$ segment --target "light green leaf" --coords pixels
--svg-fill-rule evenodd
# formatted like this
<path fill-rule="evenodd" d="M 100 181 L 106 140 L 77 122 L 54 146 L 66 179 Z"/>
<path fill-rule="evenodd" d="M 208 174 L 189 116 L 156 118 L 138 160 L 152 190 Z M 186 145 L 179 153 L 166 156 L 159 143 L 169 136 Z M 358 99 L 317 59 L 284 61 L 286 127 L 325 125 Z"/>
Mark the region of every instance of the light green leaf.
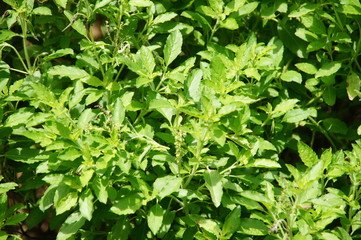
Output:
<path fill-rule="evenodd" d="M 50 186 L 45 192 L 41 199 L 40 198 L 40 202 L 39 206 L 40 210 L 44 212 L 46 210 L 52 206 L 54 201 L 54 198 L 56 190 L 56 186 Z"/>
<path fill-rule="evenodd" d="M 300 6 L 300 7 L 293 11 L 288 15 L 288 17 L 293 18 L 297 18 L 305 15 L 317 8 L 317 5 L 312 3 L 305 3 Z"/>
<path fill-rule="evenodd" d="M 102 1 L 97 1 L 97 3 L 96 3 L 93 11 L 94 11 L 105 6 L 109 4 L 112 0 L 100 0 Z"/>
<path fill-rule="evenodd" d="M 20 223 L 20 222 L 25 220 L 27 218 L 28 214 L 26 213 L 17 213 L 11 216 L 7 219 L 6 218 L 6 222 L 1 226 L 16 225 Z"/>
<path fill-rule="evenodd" d="M 306 119 L 310 116 L 315 117 L 317 116 L 317 112 L 316 109 L 312 108 L 309 108 L 305 110 L 303 109 L 292 109 L 287 112 L 284 116 L 282 120 L 282 121 L 290 123 L 297 123 Z"/>
<path fill-rule="evenodd" d="M 52 15 L 51 9 L 47 7 L 41 6 L 43 7 L 38 7 L 34 9 L 33 9 L 32 13 L 38 15 Z"/>
<path fill-rule="evenodd" d="M 312 149 L 311 147 L 310 147 L 306 144 L 300 141 L 299 140 L 297 147 L 298 145 L 298 150 L 300 157 L 302 161 L 307 167 L 311 167 L 319 161 L 319 160 L 316 154 Z"/>
<path fill-rule="evenodd" d="M 0 194 L 2 194 L 8 192 L 9 190 L 16 189 L 14 188 L 18 186 L 19 185 L 13 182 L 8 182 L 6 183 L 0 183 Z"/>
<path fill-rule="evenodd" d="M 152 74 L 155 67 L 155 62 L 152 51 L 147 47 L 144 46 L 143 45 L 137 54 L 138 55 L 139 55 L 141 62 L 142 68 L 145 69 L 148 74 Z"/>
<path fill-rule="evenodd" d="M 54 0 L 57 5 L 63 8 L 66 8 L 67 2 L 67 0 Z"/>
<path fill-rule="evenodd" d="M 205 182 L 205 184 L 211 195 L 212 200 L 215 206 L 215 207 L 219 207 L 220 205 L 223 194 L 222 179 L 222 175 L 219 174 L 218 171 L 214 170 L 206 170 L 203 175 Z"/>
<path fill-rule="evenodd" d="M 114 105 L 114 107 L 112 113 L 112 121 L 113 125 L 118 129 L 123 122 L 125 117 L 125 109 L 123 105 L 122 100 L 119 98 L 118 97 Z"/>
<path fill-rule="evenodd" d="M 194 69 L 188 76 L 187 80 L 186 81 L 186 89 L 188 94 L 195 102 L 199 102 L 201 95 L 201 81 L 203 74 L 202 70 L 200 69 Z"/>
<path fill-rule="evenodd" d="M 241 196 L 255 201 L 260 202 L 264 204 L 273 204 L 271 200 L 265 195 L 259 192 L 258 192 L 251 190 L 246 190 L 242 192 L 241 191 Z"/>
<path fill-rule="evenodd" d="M 93 189 L 95 194 L 99 201 L 100 202 L 106 204 L 108 199 L 108 193 L 106 189 L 107 184 L 108 184 L 106 179 L 101 179 L 98 177 L 96 177 L 91 185 L 92 189 Z"/>
<path fill-rule="evenodd" d="M 300 70 L 308 74 L 312 74 L 312 75 L 317 73 L 318 70 L 317 69 L 313 64 L 305 62 L 301 63 L 296 63 L 295 66 Z"/>
<path fill-rule="evenodd" d="M 232 210 L 227 216 L 225 220 L 224 224 L 222 228 L 222 234 L 225 236 L 231 236 L 231 235 L 239 230 L 241 223 L 241 207 L 238 206 Z"/>
<path fill-rule="evenodd" d="M 129 3 L 130 6 L 141 7 L 149 7 L 153 5 L 152 1 L 148 0 L 130 0 Z"/>
<path fill-rule="evenodd" d="M 352 101 L 355 97 L 359 95 L 360 88 L 360 84 L 361 82 L 360 78 L 358 74 L 354 72 L 351 72 L 347 77 L 346 82 L 347 80 L 347 85 L 346 89 L 347 89 L 348 98 Z M 1 87 L 0 89 L 1 91 Z"/>
<path fill-rule="evenodd" d="M 238 11 L 245 3 L 247 1 L 243 0 L 233 0 L 228 3 L 227 4 L 225 7 L 224 11 L 225 15 L 229 15 L 230 13 Z"/>
<path fill-rule="evenodd" d="M 77 205 L 78 201 L 78 196 L 77 192 L 73 191 L 70 190 L 70 187 L 66 186 L 60 185 L 57 189 L 54 196 L 54 204 L 56 212 L 56 215 L 59 215 L 69 210 L 73 207 Z"/>
<path fill-rule="evenodd" d="M 86 220 L 79 212 L 74 212 L 67 218 L 60 228 L 59 232 L 57 236 L 56 240 L 69 240 L 71 236 L 78 232 L 78 231 L 84 224 Z"/>
<path fill-rule="evenodd" d="M 159 230 L 162 225 L 163 219 L 164 211 L 160 204 L 158 204 L 158 203 L 154 205 L 149 209 L 147 217 L 147 222 L 149 227 L 155 236 L 157 234 Z"/>
<path fill-rule="evenodd" d="M 153 194 L 157 196 L 161 199 L 162 199 L 167 196 L 172 194 L 174 192 L 178 191 L 179 187 L 180 188 L 182 181 L 182 179 L 178 177 L 170 175 L 167 176 L 159 178 L 156 179 L 153 185 L 154 189 L 154 193 Z"/>
<path fill-rule="evenodd" d="M 296 82 L 301 84 L 302 82 L 302 75 L 299 73 L 295 71 L 291 70 L 287 71 L 283 73 L 282 72 L 281 78 L 283 81 L 290 82 Z"/>
<path fill-rule="evenodd" d="M 294 108 L 299 100 L 297 99 L 288 99 L 283 101 L 282 101 L 278 104 L 276 106 L 272 112 L 272 118 L 276 118 L 281 116 L 286 113 L 293 108 Z"/>
<path fill-rule="evenodd" d="M 110 209 L 110 211 L 116 214 L 121 215 L 127 215 L 135 213 L 138 209 L 142 206 L 143 198 L 139 193 L 132 193 L 125 196 L 115 203 Z"/>
<path fill-rule="evenodd" d="M 260 2 L 252 2 L 247 4 L 246 4 L 241 7 L 238 12 L 239 15 L 241 16 L 249 14 L 252 12 L 258 7 L 259 3 Z"/>
<path fill-rule="evenodd" d="M 161 14 L 156 17 L 153 21 L 154 26 L 156 24 L 163 23 L 169 21 L 177 16 L 177 14 L 173 12 L 168 12 Z"/>
<path fill-rule="evenodd" d="M 339 62 L 328 62 L 330 63 L 323 64 L 321 68 L 318 71 L 315 76 L 317 78 L 323 77 L 325 76 L 329 76 L 336 73 L 341 67 L 343 65 Z"/>
<path fill-rule="evenodd" d="M 82 216 L 86 218 L 86 219 L 90 221 L 92 219 L 92 215 L 94 210 L 93 205 L 93 194 L 92 194 L 90 189 L 86 189 L 80 196 L 79 201 L 79 210 Z"/>
<path fill-rule="evenodd" d="M 237 19 L 231 18 L 233 17 L 229 17 L 227 18 L 223 21 L 222 21 L 220 25 L 222 29 L 223 28 L 231 30 L 235 30 L 239 28 L 239 26 L 236 20 Z"/>
<path fill-rule="evenodd" d="M 10 115 L 7 119 L 5 125 L 7 127 L 12 127 L 21 124 L 26 124 L 30 118 L 33 114 L 34 113 L 30 112 L 30 109 L 26 108 L 20 108 L 18 111 Z"/>
<path fill-rule="evenodd" d="M 87 128 L 90 121 L 95 117 L 95 113 L 92 112 L 92 109 L 88 108 L 86 109 L 85 109 L 79 117 L 78 122 L 78 128 L 83 130 L 83 129 Z"/>
<path fill-rule="evenodd" d="M 277 162 L 273 160 L 267 159 L 256 159 L 254 162 L 249 164 L 250 167 L 254 167 L 269 168 L 281 168 L 281 165 Z"/>
<path fill-rule="evenodd" d="M 74 66 L 69 66 L 59 65 L 50 68 L 47 73 L 51 75 L 57 75 L 61 77 L 68 77 L 72 80 L 88 77 L 89 75 L 87 72 Z"/>
<path fill-rule="evenodd" d="M 169 35 L 166 41 L 163 52 L 164 52 L 164 57 L 165 63 L 168 67 L 169 66 L 181 52 L 181 49 L 183 41 L 182 35 L 180 31 L 179 30 L 175 30 Z"/>

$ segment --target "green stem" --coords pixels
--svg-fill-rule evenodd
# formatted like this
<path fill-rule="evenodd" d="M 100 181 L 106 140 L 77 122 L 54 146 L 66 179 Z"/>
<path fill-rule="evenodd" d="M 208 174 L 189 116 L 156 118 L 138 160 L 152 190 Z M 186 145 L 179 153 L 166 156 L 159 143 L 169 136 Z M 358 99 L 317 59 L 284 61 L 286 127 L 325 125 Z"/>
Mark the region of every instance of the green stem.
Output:
<path fill-rule="evenodd" d="M 330 143 L 333 148 L 336 149 L 337 149 L 337 147 L 332 139 L 325 129 L 320 125 L 319 124 L 319 123 L 315 121 L 312 117 L 308 117 L 309 120 L 319 129 L 322 134 L 324 134 L 324 135 Z"/>
<path fill-rule="evenodd" d="M 24 54 L 27 65 L 27 71 L 30 73 L 32 73 L 32 68 L 28 51 L 27 44 L 27 24 L 23 17 L 20 18 L 22 31 L 23 45 Z"/>

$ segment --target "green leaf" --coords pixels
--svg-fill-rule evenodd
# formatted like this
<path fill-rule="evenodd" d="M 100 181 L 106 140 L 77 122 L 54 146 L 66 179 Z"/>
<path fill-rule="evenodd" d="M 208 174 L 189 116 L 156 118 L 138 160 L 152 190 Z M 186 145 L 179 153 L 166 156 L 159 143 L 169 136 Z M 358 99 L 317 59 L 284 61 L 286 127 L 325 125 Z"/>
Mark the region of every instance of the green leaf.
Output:
<path fill-rule="evenodd" d="M 93 194 L 92 194 L 90 189 L 86 189 L 80 196 L 79 201 L 79 210 L 82 216 L 86 218 L 86 219 L 90 221 L 92 219 L 93 211 L 94 211 L 93 204 Z"/>
<path fill-rule="evenodd" d="M 18 36 L 18 34 L 6 29 L 2 29 L 4 30 L 0 30 L 0 44 L 9 40 L 15 36 Z M 3 64 L 3 61 L 0 62 L 0 63 L 2 62 Z"/>
<path fill-rule="evenodd" d="M 54 201 L 54 198 L 56 190 L 56 186 L 50 186 L 45 192 L 41 199 L 40 198 L 40 202 L 39 206 L 40 210 L 44 212 L 46 210 L 52 206 Z"/>
<path fill-rule="evenodd" d="M 346 123 L 336 118 L 327 118 L 322 121 L 322 124 L 327 132 L 337 133 L 339 134 L 346 135 L 348 131 L 348 127 L 347 127 Z"/>
<path fill-rule="evenodd" d="M 246 190 L 242 192 L 241 191 L 241 196 L 248 198 L 255 201 L 260 202 L 264 204 L 273 204 L 271 200 L 265 195 L 261 193 L 254 191 L 250 190 Z"/>
<path fill-rule="evenodd" d="M 223 21 L 220 23 L 220 27 L 223 28 L 231 30 L 235 30 L 239 28 L 239 26 L 236 20 L 237 19 L 231 18 L 233 17 L 229 17 L 227 18 Z"/>
<path fill-rule="evenodd" d="M 282 101 L 278 104 L 277 104 L 275 108 L 272 112 L 272 118 L 276 118 L 281 116 L 296 106 L 296 105 L 299 100 L 297 99 L 288 99 L 283 101 Z"/>
<path fill-rule="evenodd" d="M 10 69 L 9 71 L 10 66 L 4 62 L 0 60 L 0 95 L 1 97 L 2 91 L 6 91 L 5 90 L 10 77 Z M 1 39 L 0 41 L 1 43 Z"/>
<path fill-rule="evenodd" d="M 203 74 L 202 70 L 200 69 L 194 69 L 188 76 L 187 80 L 186 81 L 186 88 L 188 95 L 192 98 L 194 102 L 199 102 L 201 95 L 201 81 Z"/>
<path fill-rule="evenodd" d="M 54 198 L 54 206 L 56 210 L 56 215 L 59 215 L 69 210 L 78 204 L 78 193 L 74 191 L 71 190 L 69 186 L 63 185 L 59 185 L 55 193 Z"/>
<path fill-rule="evenodd" d="M 180 31 L 179 30 L 175 30 L 169 35 L 166 41 L 163 52 L 164 52 L 164 57 L 165 63 L 168 67 L 169 66 L 181 52 L 181 49 L 183 41 L 182 35 Z"/>
<path fill-rule="evenodd" d="M 227 216 L 225 220 L 224 224 L 222 228 L 222 234 L 225 236 L 231 236 L 231 235 L 239 230 L 241 223 L 241 209 L 238 205 L 238 207 L 234 208 Z"/>
<path fill-rule="evenodd" d="M 318 71 L 315 76 L 317 78 L 323 77 L 325 76 L 329 76 L 336 73 L 341 67 L 343 65 L 339 62 L 329 62 L 327 63 L 322 65 L 322 66 Z"/>
<path fill-rule="evenodd" d="M 156 179 L 153 185 L 154 191 L 154 193 L 153 194 L 157 196 L 161 199 L 162 199 L 167 196 L 172 194 L 174 192 L 178 191 L 181 185 L 182 181 L 182 179 L 178 177 L 170 175 L 167 176 L 159 178 Z"/>
<path fill-rule="evenodd" d="M 296 63 L 295 66 L 300 70 L 308 74 L 312 74 L 312 75 L 317 73 L 318 70 L 317 69 L 313 64 L 305 62 L 301 63 Z"/>
<path fill-rule="evenodd" d="M 96 3 L 93 11 L 94 11 L 105 6 L 109 4 L 112 0 L 100 0 L 102 1 L 97 1 L 97 3 Z"/>
<path fill-rule="evenodd" d="M 312 3 L 305 3 L 300 6 L 300 7 L 293 11 L 288 15 L 288 17 L 293 18 L 298 18 L 307 14 L 310 12 L 311 12 L 317 8 L 317 5 Z"/>
<path fill-rule="evenodd" d="M 262 236 L 267 235 L 269 234 L 268 230 L 269 230 L 267 226 L 262 222 L 256 219 L 248 218 L 241 218 L 240 230 L 239 228 L 238 232 L 248 235 L 257 236 Z"/>
<path fill-rule="evenodd" d="M 357 73 L 353 72 L 351 72 L 347 77 L 346 81 L 347 83 L 347 88 L 346 86 L 348 97 L 351 101 L 357 96 L 360 90 L 360 85 L 361 81 L 359 76 Z M 1 91 L 1 87 L 0 89 Z"/>
<path fill-rule="evenodd" d="M 73 49 L 69 48 L 63 48 L 65 49 L 60 49 L 43 58 L 43 61 L 49 61 L 53 59 L 59 58 L 67 55 L 73 55 L 74 53 Z"/>
<path fill-rule="evenodd" d="M 41 6 L 43 7 L 38 7 L 33 9 L 32 13 L 38 15 L 46 15 L 51 16 L 52 14 L 51 9 L 47 7 Z"/>
<path fill-rule="evenodd" d="M 135 213 L 138 209 L 142 206 L 143 198 L 139 193 L 132 193 L 125 196 L 115 203 L 110 209 L 110 211 L 116 214 L 121 215 L 127 215 Z"/>
<path fill-rule="evenodd" d="M 16 126 L 18 125 L 27 123 L 31 116 L 32 118 L 33 114 L 34 113 L 30 112 L 30 109 L 26 108 L 20 108 L 17 112 L 12 114 L 8 117 L 6 121 L 5 126 L 10 127 Z"/>
<path fill-rule="evenodd" d="M 310 147 L 306 144 L 300 141 L 299 141 L 297 146 L 298 148 L 298 152 L 302 161 L 307 167 L 311 167 L 316 164 L 319 160 L 316 154 L 312 149 L 311 147 Z"/>
<path fill-rule="evenodd" d="M 219 207 L 221 203 L 222 196 L 223 196 L 222 177 L 216 170 L 208 170 L 208 169 L 204 172 L 203 176 L 205 181 L 205 184 L 211 195 L 212 200 L 215 206 L 215 207 Z"/>
<path fill-rule="evenodd" d="M 106 179 L 101 179 L 98 177 L 97 176 L 94 180 L 92 185 L 91 186 L 94 191 L 95 195 L 96 195 L 99 201 L 100 202 L 106 204 L 108 199 L 108 193 L 106 189 L 107 184 L 108 184 Z"/>
<path fill-rule="evenodd" d="M 173 12 L 168 12 L 161 14 L 156 17 L 153 21 L 154 26 L 156 24 L 163 23 L 169 21 L 177 16 L 177 14 Z"/>
<path fill-rule="evenodd" d="M 83 226 L 86 220 L 79 212 L 74 212 L 67 218 L 60 228 L 57 236 L 56 240 L 66 240 L 70 239 L 71 236 L 77 233 L 79 229 Z"/>
<path fill-rule="evenodd" d="M 282 72 L 281 78 L 283 81 L 290 82 L 302 83 L 302 75 L 299 73 L 295 71 L 291 70 L 287 71 L 283 73 Z"/>
<path fill-rule="evenodd" d="M 332 106 L 336 103 L 336 89 L 332 86 L 327 86 L 323 92 L 322 95 L 323 99 L 327 105 Z"/>
<path fill-rule="evenodd" d="M 15 214 L 9 217 L 4 224 L 4 226 L 12 225 L 16 225 L 23 221 L 27 218 L 28 214 L 26 213 L 18 213 L 16 214 Z"/>
<path fill-rule="evenodd" d="M 80 34 L 86 38 L 88 38 L 87 31 L 85 26 L 83 22 L 79 19 L 76 18 L 79 18 L 68 11 L 66 9 L 64 12 L 65 15 L 68 19 L 71 24 L 71 27 L 75 30 Z M 77 20 L 74 20 L 75 19 Z"/>
<path fill-rule="evenodd" d="M 149 227 L 155 236 L 156 233 L 157 234 L 162 225 L 163 219 L 164 211 L 160 204 L 157 203 L 150 208 L 147 217 L 147 222 Z"/>
<path fill-rule="evenodd" d="M 74 66 L 70 66 L 58 65 L 59 66 L 54 66 L 49 69 L 47 73 L 51 75 L 57 75 L 61 77 L 68 77 L 72 80 L 88 77 L 89 75 L 87 72 Z"/>

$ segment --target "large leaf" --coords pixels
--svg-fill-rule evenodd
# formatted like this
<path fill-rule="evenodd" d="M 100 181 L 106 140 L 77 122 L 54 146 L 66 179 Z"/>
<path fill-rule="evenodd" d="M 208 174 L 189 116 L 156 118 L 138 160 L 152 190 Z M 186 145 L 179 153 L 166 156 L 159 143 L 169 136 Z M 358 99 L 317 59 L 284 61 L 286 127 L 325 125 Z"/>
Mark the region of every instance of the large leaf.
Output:
<path fill-rule="evenodd" d="M 125 196 L 115 203 L 110 209 L 110 211 L 114 212 L 115 214 L 122 215 L 126 215 L 135 213 L 135 211 L 136 211 L 142 206 L 143 198 L 139 193 L 132 193 Z"/>
<path fill-rule="evenodd" d="M 79 201 L 79 210 L 82 216 L 86 218 L 86 219 L 90 221 L 91 220 L 94 209 L 93 206 L 93 194 L 92 194 L 90 189 L 86 189 L 80 196 Z"/>
<path fill-rule="evenodd" d="M 60 65 L 50 68 L 47 72 L 48 74 L 53 75 L 57 75 L 61 77 L 68 77 L 73 80 L 83 78 L 88 77 L 89 74 L 85 71 L 74 66 L 69 66 Z"/>
<path fill-rule="evenodd" d="M 78 231 L 84 224 L 86 220 L 79 212 L 74 212 L 68 217 L 62 225 L 57 236 L 56 240 L 66 240 L 70 239 L 71 236 L 78 232 Z"/>
<path fill-rule="evenodd" d="M 205 184 L 211 195 L 212 200 L 215 206 L 218 207 L 220 206 L 221 201 L 223 194 L 222 179 L 222 175 L 219 174 L 218 171 L 214 170 L 206 170 L 203 175 L 204 179 L 206 184 Z"/>
<path fill-rule="evenodd" d="M 155 193 L 160 199 L 162 199 L 167 196 L 177 191 L 180 187 L 182 180 L 182 179 L 175 176 L 169 175 L 164 177 L 158 178 L 156 179 L 153 185 Z"/>

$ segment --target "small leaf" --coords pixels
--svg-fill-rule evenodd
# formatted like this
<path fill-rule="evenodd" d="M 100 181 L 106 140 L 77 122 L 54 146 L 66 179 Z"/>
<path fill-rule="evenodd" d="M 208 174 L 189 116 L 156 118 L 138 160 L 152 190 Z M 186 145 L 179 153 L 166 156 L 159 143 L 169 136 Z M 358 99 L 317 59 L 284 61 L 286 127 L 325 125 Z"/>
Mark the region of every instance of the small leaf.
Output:
<path fill-rule="evenodd" d="M 154 26 L 156 24 L 163 23 L 169 21 L 175 17 L 177 16 L 177 14 L 173 12 L 168 12 L 161 14 L 156 17 L 153 21 Z"/>
<path fill-rule="evenodd" d="M 201 81 L 203 74 L 202 70 L 200 69 L 194 69 L 188 76 L 187 80 L 186 81 L 186 89 L 188 94 L 195 102 L 199 102 L 201 95 Z"/>
<path fill-rule="evenodd" d="M 115 203 L 110 209 L 110 211 L 116 214 L 121 215 L 127 215 L 135 213 L 138 209 L 142 206 L 143 198 L 139 193 L 132 193 L 125 196 Z"/>
<path fill-rule="evenodd" d="M 336 118 L 327 118 L 323 120 L 322 123 L 326 131 L 334 133 L 343 134 L 341 135 L 346 135 L 348 131 L 348 127 L 347 127 L 346 123 Z"/>
<path fill-rule="evenodd" d="M 14 188 L 18 186 L 19 185 L 13 182 L 8 182 L 6 183 L 0 183 L 0 194 L 2 194 L 8 192 L 9 190 L 16 189 Z"/>
<path fill-rule="evenodd" d="M 181 52 L 181 49 L 183 41 L 182 35 L 180 31 L 179 30 L 175 30 L 169 35 L 166 41 L 166 43 L 164 47 L 164 59 L 167 66 L 169 66 Z"/>
<path fill-rule="evenodd" d="M 130 0 L 129 3 L 130 6 L 141 7 L 149 7 L 153 5 L 152 1 L 148 0 Z"/>
<path fill-rule="evenodd" d="M 317 69 L 314 65 L 306 62 L 302 62 L 304 63 L 298 63 L 294 65 L 300 70 L 308 74 L 316 74 L 318 70 Z"/>
<path fill-rule="evenodd" d="M 67 2 L 67 0 L 54 0 L 57 5 L 63 8 L 66 8 Z"/>
<path fill-rule="evenodd" d="M 286 99 L 288 100 L 281 101 L 275 108 L 272 112 L 272 118 L 276 118 L 281 116 L 286 113 L 293 108 L 294 108 L 299 100 L 297 99 Z"/>
<path fill-rule="evenodd" d="M 51 16 L 52 14 L 51 9 L 47 7 L 41 6 L 43 7 L 38 7 L 33 9 L 32 13 L 38 15 L 49 15 Z"/>
<path fill-rule="evenodd" d="M 107 5 L 112 1 L 110 0 L 100 0 L 102 1 L 97 1 L 97 3 L 96 3 L 93 11 L 94 11 Z"/>
<path fill-rule="evenodd" d="M 122 100 L 119 98 L 117 98 L 116 102 L 115 102 L 113 111 L 112 112 L 112 122 L 114 126 L 118 128 L 123 122 L 125 117 L 125 109 L 123 105 Z"/>
<path fill-rule="evenodd" d="M 311 167 L 316 164 L 319 160 L 315 152 L 306 144 L 300 141 L 299 140 L 297 147 L 298 145 L 298 152 L 302 161 L 307 167 Z"/>
<path fill-rule="evenodd" d="M 149 227 L 155 236 L 157 234 L 159 230 L 162 225 L 163 219 L 164 211 L 160 204 L 157 203 L 150 208 L 147 217 L 147 222 Z"/>
<path fill-rule="evenodd" d="M 241 16 L 250 14 L 252 12 L 258 7 L 259 3 L 259 2 L 254 1 L 256 2 L 252 2 L 244 5 L 239 9 L 238 14 Z"/>
<path fill-rule="evenodd" d="M 281 165 L 277 162 L 273 160 L 267 159 L 256 159 L 254 162 L 249 164 L 249 167 L 254 167 L 271 168 L 281 168 Z"/>
<path fill-rule="evenodd" d="M 66 9 L 64 12 L 65 15 L 68 19 L 71 24 L 71 27 L 75 30 L 80 34 L 86 38 L 88 38 L 87 32 L 86 28 L 84 24 L 80 19 L 76 19 L 77 17 L 68 11 Z M 74 20 L 75 19 L 77 20 Z"/>
<path fill-rule="evenodd" d="M 85 109 L 79 117 L 78 122 L 78 128 L 83 130 L 84 129 L 88 127 L 90 121 L 94 118 L 95 114 L 95 113 L 92 112 L 92 109 L 88 108 L 86 109 Z"/>
<path fill-rule="evenodd" d="M 302 121 L 306 119 L 310 116 L 315 117 L 317 116 L 317 112 L 316 109 L 312 108 L 310 108 L 305 110 L 303 109 L 292 109 L 287 112 L 284 116 L 282 120 L 282 121 L 290 123 L 297 123 Z"/>
<path fill-rule="evenodd" d="M 327 105 L 332 106 L 336 103 L 336 89 L 332 86 L 327 86 L 323 92 L 322 96 L 323 98 L 323 99 Z"/>
<path fill-rule="evenodd" d="M 302 83 L 302 75 L 299 73 L 295 71 L 291 70 L 287 71 L 283 73 L 282 72 L 281 78 L 283 81 L 290 82 Z"/>
<path fill-rule="evenodd" d="M 69 48 L 63 48 L 65 49 L 60 49 L 43 58 L 43 61 L 50 61 L 50 60 L 62 57 L 66 55 L 70 55 L 74 54 L 74 53 L 73 49 Z"/>
<path fill-rule="evenodd" d="M 9 40 L 15 36 L 19 35 L 9 30 L 5 29 L 2 30 L 0 30 L 0 44 Z M 2 60 L 1 62 L 3 63 Z"/>
<path fill-rule="evenodd" d="M 360 78 L 358 74 L 354 72 L 350 72 L 352 73 L 347 76 L 347 92 L 348 96 L 351 101 L 357 96 L 360 90 L 360 82 L 361 82 Z"/>
<path fill-rule="evenodd" d="M 215 207 L 219 207 L 220 205 L 223 194 L 223 189 L 221 179 L 222 181 L 222 176 L 215 170 L 206 170 L 203 175 L 204 179 L 206 184 L 205 184 L 211 195 L 212 200 L 215 206 Z"/>
<path fill-rule="evenodd" d="M 44 212 L 46 210 L 52 206 L 54 201 L 54 198 L 56 190 L 56 186 L 50 186 L 45 192 L 41 199 L 40 198 L 40 202 L 39 206 L 40 210 Z"/>
<path fill-rule="evenodd" d="M 169 175 L 164 177 L 158 178 L 156 179 L 153 185 L 154 189 L 154 194 L 155 194 L 161 199 L 162 199 L 167 196 L 172 194 L 174 192 L 178 191 L 181 185 L 182 179 L 175 176 Z"/>

